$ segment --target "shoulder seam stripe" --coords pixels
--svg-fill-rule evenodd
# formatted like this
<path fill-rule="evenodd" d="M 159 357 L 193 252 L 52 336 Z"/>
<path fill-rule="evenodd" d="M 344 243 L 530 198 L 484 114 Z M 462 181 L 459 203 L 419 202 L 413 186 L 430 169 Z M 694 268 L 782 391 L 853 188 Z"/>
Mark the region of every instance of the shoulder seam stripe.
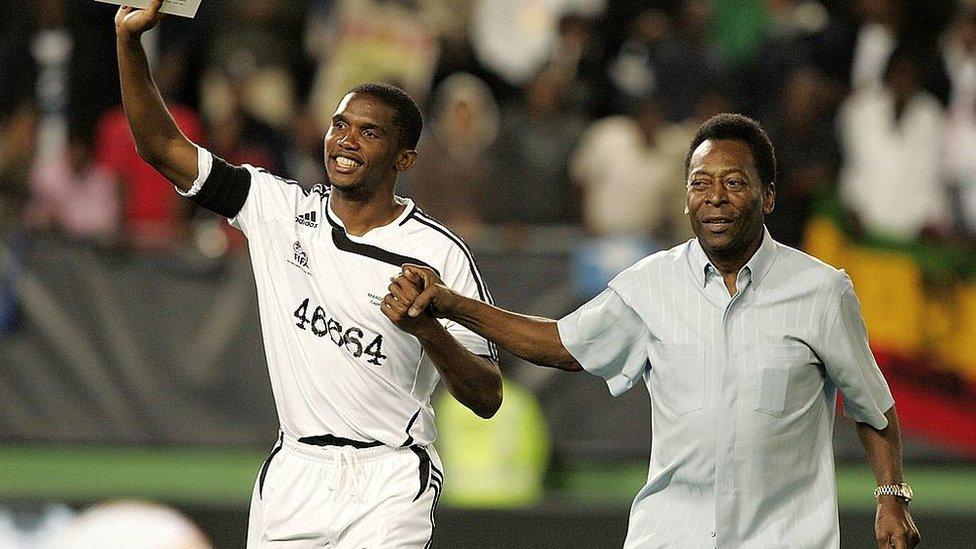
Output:
<path fill-rule="evenodd" d="M 448 229 L 422 212 L 419 208 L 415 208 L 410 217 L 423 224 L 445 235 L 457 245 L 463 252 L 469 263 L 469 268 L 475 280 L 478 291 L 482 301 L 492 305 L 494 304 L 493 299 L 476 265 L 473 255 L 463 240 Z M 496 345 L 491 341 L 484 338 L 488 345 L 491 358 L 498 361 L 498 353 Z"/>
<path fill-rule="evenodd" d="M 469 267 L 473 274 L 478 288 L 481 299 L 492 305 L 493 300 L 485 285 L 478 269 L 472 253 L 463 240 L 448 229 L 422 212 L 416 211 L 417 215 L 412 217 L 419 222 L 432 228 L 446 236 L 461 248 L 469 263 Z"/>

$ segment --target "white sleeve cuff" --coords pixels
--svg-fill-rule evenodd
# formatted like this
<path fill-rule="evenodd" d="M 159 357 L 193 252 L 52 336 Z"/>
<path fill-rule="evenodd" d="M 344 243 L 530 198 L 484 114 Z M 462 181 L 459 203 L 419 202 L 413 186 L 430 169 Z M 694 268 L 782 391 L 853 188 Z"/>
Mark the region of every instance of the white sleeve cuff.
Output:
<path fill-rule="evenodd" d="M 207 150 L 195 144 L 198 152 L 198 176 L 189 190 L 185 192 L 176 187 L 176 191 L 181 195 L 185 197 L 191 197 L 197 194 L 209 176 L 213 165 L 213 155 Z"/>

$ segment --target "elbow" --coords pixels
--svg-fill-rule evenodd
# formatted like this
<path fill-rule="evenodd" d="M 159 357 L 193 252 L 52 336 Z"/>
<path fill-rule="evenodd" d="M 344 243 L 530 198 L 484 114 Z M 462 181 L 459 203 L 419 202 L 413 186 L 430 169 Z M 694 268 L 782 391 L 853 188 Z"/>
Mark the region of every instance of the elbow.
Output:
<path fill-rule="evenodd" d="M 499 410 L 503 400 L 503 394 L 501 380 L 499 377 L 495 388 L 487 393 L 482 400 L 471 408 L 474 413 L 483 419 L 491 419 Z"/>
<path fill-rule="evenodd" d="M 579 362 L 572 358 L 562 362 L 558 367 L 563 370 L 567 372 L 579 372 L 583 370 L 582 366 Z"/>
<path fill-rule="evenodd" d="M 177 152 L 177 148 L 182 144 L 178 138 L 168 138 L 160 136 L 159 137 L 141 138 L 143 139 L 136 138 L 136 150 L 139 156 L 147 163 L 156 168 L 170 164 Z"/>
<path fill-rule="evenodd" d="M 582 366 L 568 350 L 563 349 L 561 353 L 550 361 L 550 365 L 561 370 L 568 372 L 578 372 L 583 370 Z"/>
<path fill-rule="evenodd" d="M 152 147 L 145 144 L 136 143 L 136 152 L 143 161 L 154 167 L 158 166 L 162 160 L 162 155 Z"/>

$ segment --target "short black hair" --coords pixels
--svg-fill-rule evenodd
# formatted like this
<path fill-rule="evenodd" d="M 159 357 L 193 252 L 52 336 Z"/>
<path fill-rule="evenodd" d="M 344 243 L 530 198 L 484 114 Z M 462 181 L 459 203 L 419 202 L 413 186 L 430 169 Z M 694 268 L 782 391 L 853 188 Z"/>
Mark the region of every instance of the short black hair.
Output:
<path fill-rule="evenodd" d="M 377 82 L 371 82 L 358 85 L 349 91 L 346 95 L 353 93 L 369 95 L 381 101 L 394 111 L 394 123 L 397 128 L 402 145 L 410 149 L 415 149 L 419 141 L 423 126 L 423 117 L 417 103 L 404 91 L 398 87 L 389 84 Z"/>
<path fill-rule="evenodd" d="M 758 121 L 740 114 L 722 113 L 711 118 L 701 125 L 691 141 L 685 160 L 685 178 L 687 179 L 691 158 L 695 150 L 706 140 L 732 140 L 744 142 L 748 145 L 752 152 L 758 173 L 763 184 L 768 187 L 774 185 L 777 177 L 777 167 L 774 148 L 766 132 Z"/>

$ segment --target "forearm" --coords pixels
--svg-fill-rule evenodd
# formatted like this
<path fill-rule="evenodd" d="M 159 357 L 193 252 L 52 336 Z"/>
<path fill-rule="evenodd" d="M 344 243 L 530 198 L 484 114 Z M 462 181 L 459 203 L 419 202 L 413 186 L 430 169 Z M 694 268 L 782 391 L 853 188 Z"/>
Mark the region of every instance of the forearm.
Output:
<path fill-rule="evenodd" d="M 502 397 L 502 389 L 501 376 L 497 363 L 474 354 L 459 344 L 439 322 L 433 321 L 430 328 L 417 335 L 426 353 L 431 359 L 454 398 L 485 419 L 492 417 L 501 405 Z"/>
<path fill-rule="evenodd" d="M 857 423 L 857 430 L 859 438 L 874 472 L 878 485 L 897 485 L 903 483 L 899 425 L 895 408 L 893 407 L 884 414 L 889 423 L 883 430 L 877 430 L 867 424 Z M 920 542 L 920 534 L 910 514 L 907 500 L 894 495 L 882 495 L 878 497 L 875 524 L 876 539 L 878 548 L 897 547 L 912 548 Z"/>
<path fill-rule="evenodd" d="M 513 313 L 473 299 L 454 294 L 449 303 L 441 313 L 517 356 L 535 364 L 570 371 L 581 371 L 582 367 L 563 345 L 559 337 L 556 320 Z"/>
<path fill-rule="evenodd" d="M 120 34 L 117 38 L 118 59 L 123 106 L 140 156 L 183 191 L 189 190 L 196 177 L 196 151 L 194 146 L 183 134 L 171 116 L 153 80 L 145 51 L 139 38 Z"/>
<path fill-rule="evenodd" d="M 883 430 L 877 430 L 867 424 L 857 422 L 857 433 L 876 478 L 878 485 L 897 484 L 902 483 L 902 461 L 899 426 L 896 412 L 894 406 L 884 414 L 889 423 Z"/>

